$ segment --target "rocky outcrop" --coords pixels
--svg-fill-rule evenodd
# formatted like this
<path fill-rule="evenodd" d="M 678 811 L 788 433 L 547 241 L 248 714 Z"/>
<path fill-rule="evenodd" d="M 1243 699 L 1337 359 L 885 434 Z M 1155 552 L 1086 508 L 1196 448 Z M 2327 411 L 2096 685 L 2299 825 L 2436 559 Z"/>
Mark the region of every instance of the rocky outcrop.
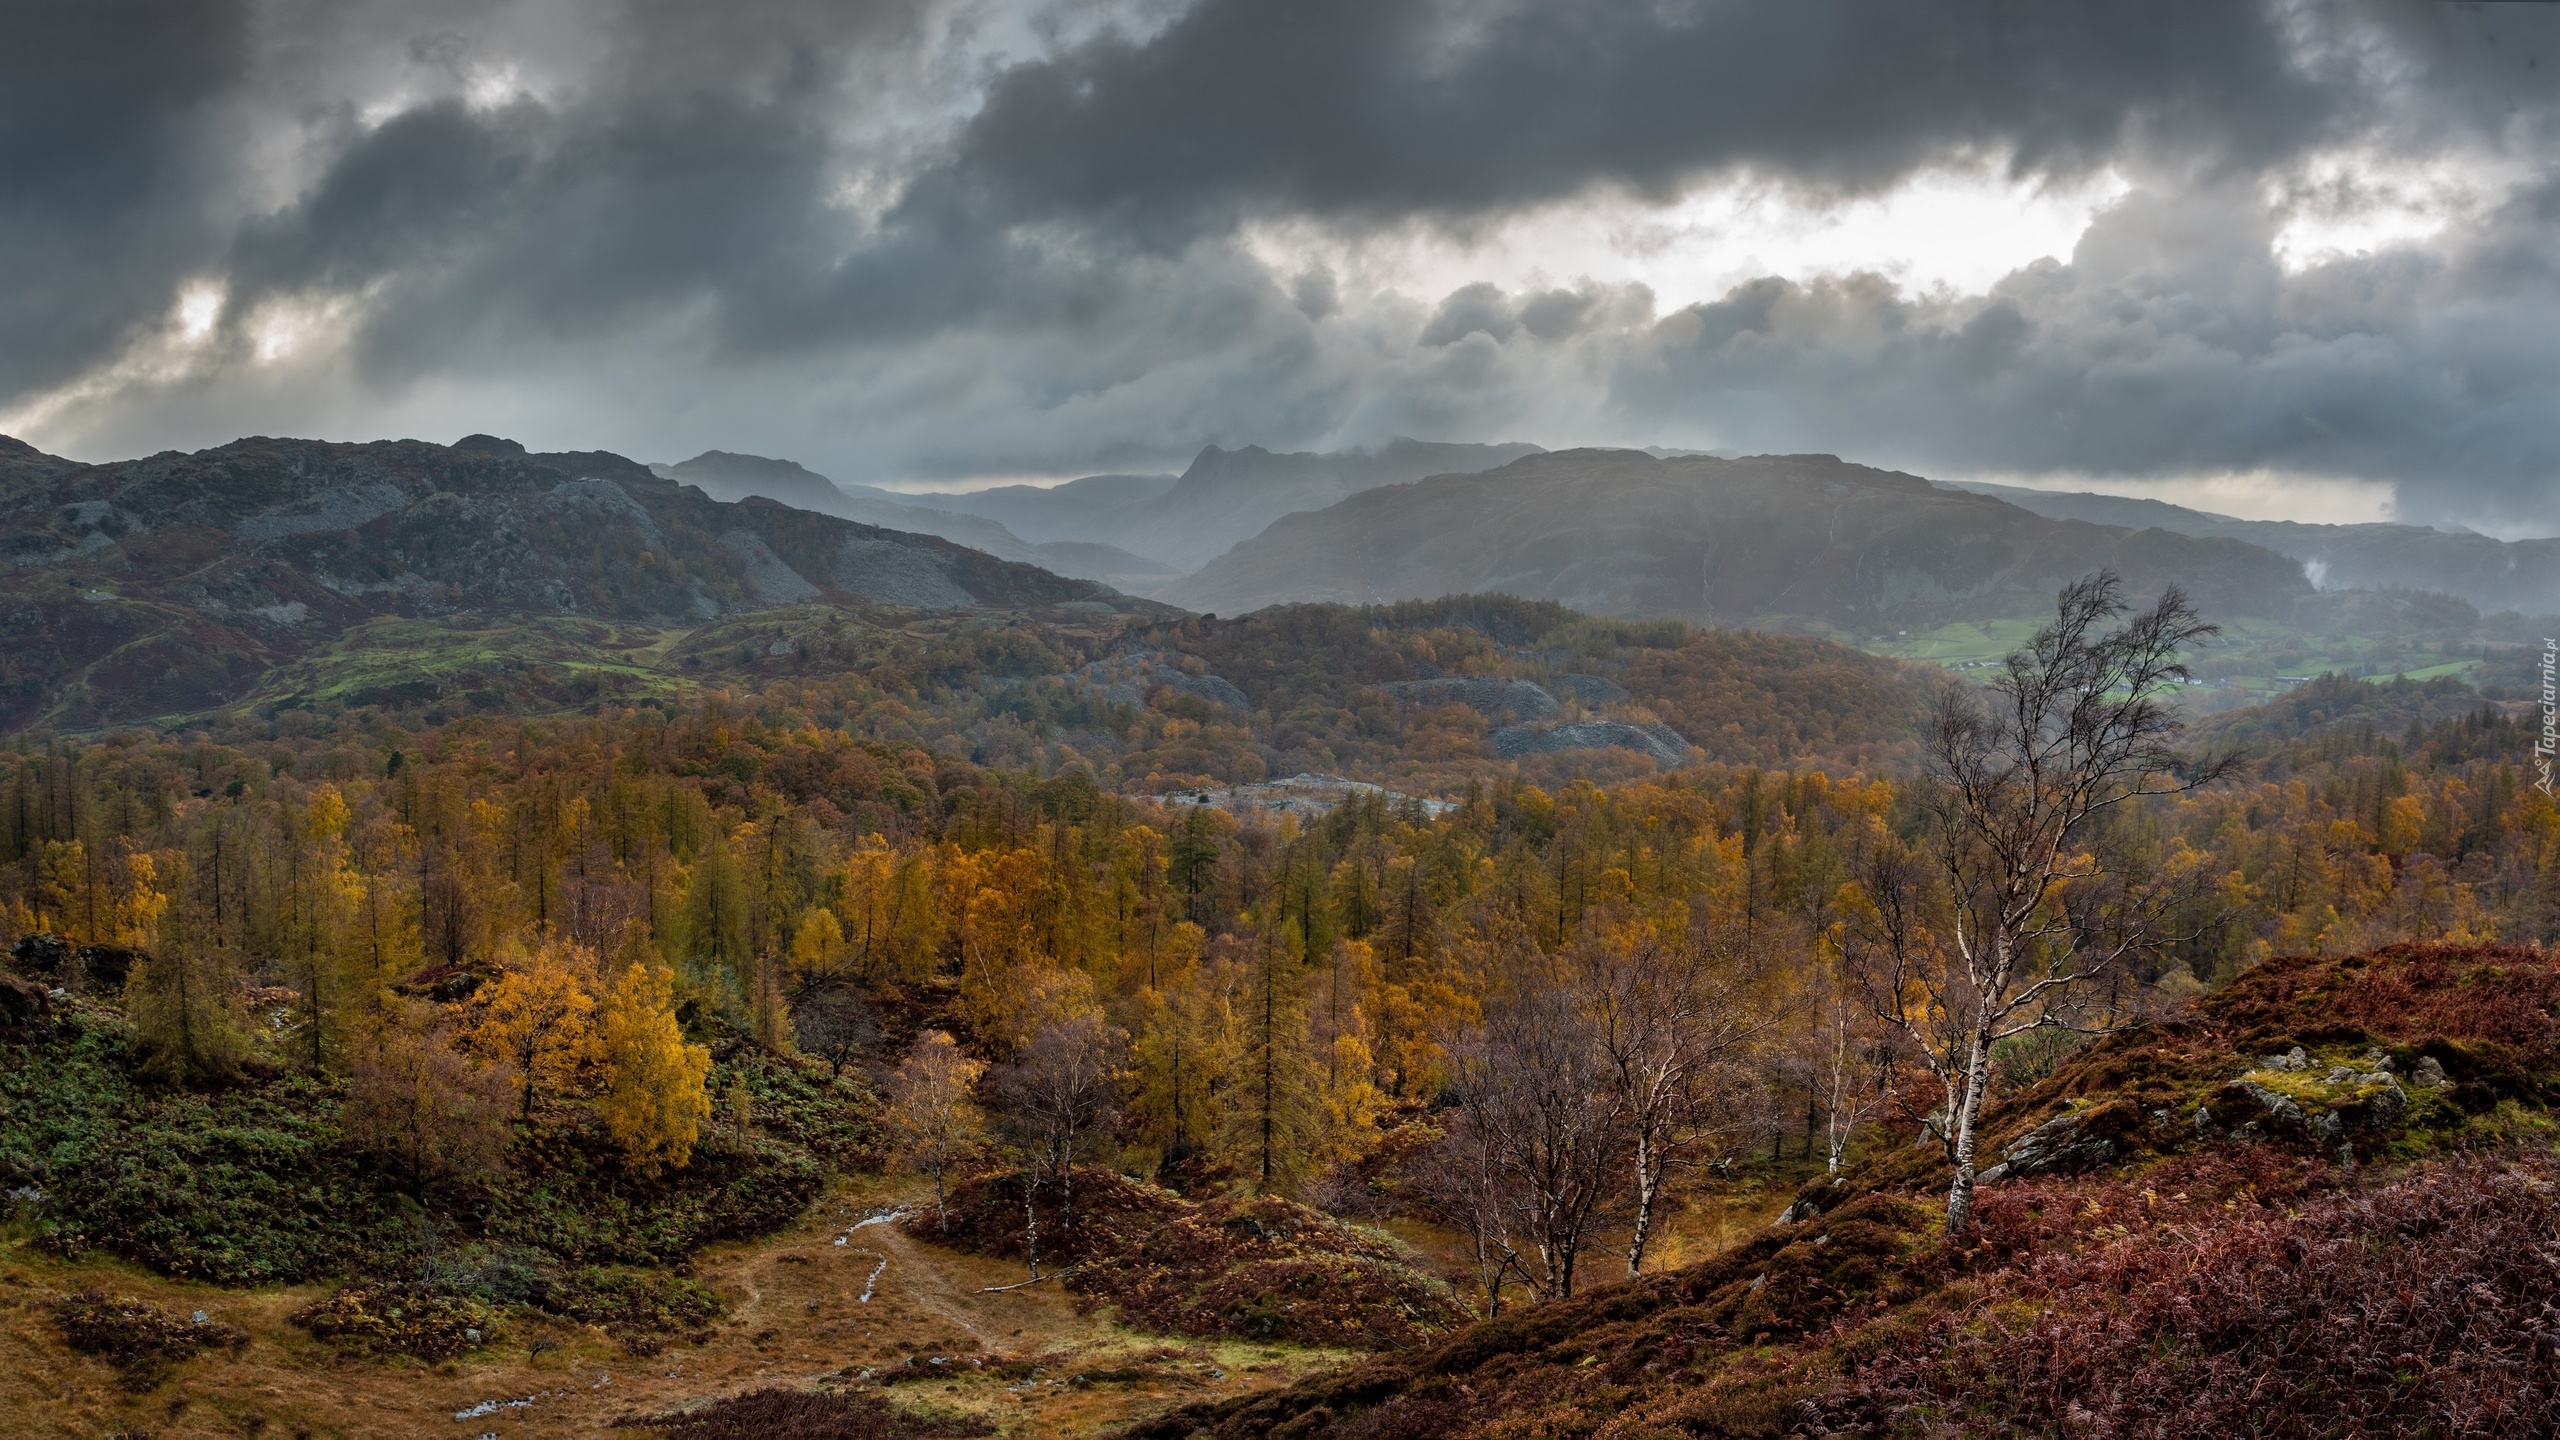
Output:
<path fill-rule="evenodd" d="M 2334 1144 L 2353 1132 L 2386 1130 L 2400 1122 L 2412 1103 L 2394 1071 L 2394 1062 L 2378 1048 L 2365 1053 L 2362 1065 L 2332 1064 L 2313 1080 L 2314 1062 L 2299 1045 L 2284 1053 L 2262 1056 L 2256 1069 L 2228 1084 L 2195 1113 L 2194 1124 L 2199 1138 L 2294 1135 Z M 2439 1084 L 2443 1074 L 2438 1066 L 2434 1072 Z"/>
<path fill-rule="evenodd" d="M 1546 689 L 1526 680 L 1470 677 L 1444 677 L 1390 682 L 1378 687 L 1398 703 L 1421 708 L 1453 704 L 1463 705 L 1493 720 L 1532 721 L 1547 719 L 1560 713 L 1563 707 Z"/>
<path fill-rule="evenodd" d="M 1151 691 L 1161 688 L 1198 697 L 1218 706 L 1249 714 L 1254 708 L 1249 697 L 1231 682 L 1210 672 L 1191 673 L 1163 652 L 1141 649 L 1088 664 L 1071 673 L 1068 681 L 1114 703 L 1144 706 Z"/>
<path fill-rule="evenodd" d="M 1528 755 L 1614 748 L 1635 749 L 1667 767 L 1687 764 L 1691 748 L 1687 740 L 1669 727 L 1661 725 L 1646 727 L 1615 721 L 1586 721 L 1552 726 L 1514 726 L 1495 731 L 1489 738 L 1497 753 L 1507 759 Z"/>
<path fill-rule="evenodd" d="M 2078 1173 L 2114 1159 L 2119 1150 L 2114 1140 L 2088 1132 L 2092 1111 L 2070 1111 L 2052 1118 L 2004 1148 L 2000 1161 L 1979 1171 L 1975 1179 L 1982 1184 L 2046 1174 Z"/>

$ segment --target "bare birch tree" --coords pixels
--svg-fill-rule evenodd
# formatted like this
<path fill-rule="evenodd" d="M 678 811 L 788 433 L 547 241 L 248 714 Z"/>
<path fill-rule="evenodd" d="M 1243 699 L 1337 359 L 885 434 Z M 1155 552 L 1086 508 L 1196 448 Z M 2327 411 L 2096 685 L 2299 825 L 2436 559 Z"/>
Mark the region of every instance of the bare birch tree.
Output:
<path fill-rule="evenodd" d="M 1622 1163 L 1630 1176 L 1631 1229 L 1626 1273 L 1637 1276 L 1656 1232 L 1662 1189 L 1672 1169 L 1739 1118 L 1751 1080 L 1741 1066 L 1745 1054 L 1772 1025 L 1776 1013 L 1765 990 L 1774 936 L 1747 928 L 1727 933 L 1700 923 L 1669 943 L 1647 930 L 1592 937 L 1576 948 L 1574 977 L 1624 1135 Z"/>
<path fill-rule="evenodd" d="M 1622 1191 L 1616 1180 L 1627 1145 L 1627 1113 L 1595 1019 L 1558 964 L 1522 941 L 1485 1006 L 1482 1021 L 1454 1039 L 1450 1047 L 1463 1122 L 1451 1131 L 1454 1143 L 1479 1148 L 1481 1155 L 1454 1159 L 1459 1168 L 1489 1172 L 1488 1201 L 1507 1212 L 1498 1222 L 1488 1217 L 1478 1228 L 1522 1235 L 1536 1256 L 1536 1268 L 1522 1271 L 1541 1300 L 1573 1294 L 1579 1259 Z"/>
<path fill-rule="evenodd" d="M 1910 1038 L 1947 1095 L 1946 1133 L 1954 1170 L 1947 1210 L 1950 1235 L 1969 1228 L 1978 1119 L 1987 1093 L 1989 1049 L 2001 1039 L 2044 1024 L 2088 1030 L 2116 1023 L 2127 1012 L 2088 1013 L 2097 985 L 2131 957 L 2174 939 L 2162 931 L 2181 894 L 2172 876 L 2132 880 L 2105 823 L 2113 812 L 2145 797 L 2183 793 L 2221 776 L 2226 764 L 2190 764 L 2173 745 L 2182 724 L 2163 694 L 2189 676 L 2180 654 L 2215 633 L 2173 586 L 2149 609 L 2129 615 L 2119 578 L 2104 571 L 2062 589 L 2055 618 L 2007 660 L 1985 696 L 1953 680 L 1938 694 L 1925 747 L 1932 774 L 1923 793 L 1930 823 L 1918 853 L 1883 845 L 1869 866 L 1861 949 L 1878 1016 Z"/>
<path fill-rule="evenodd" d="M 1127 1037 L 1094 1012 L 1081 1011 L 1050 1022 L 1036 1032 L 1017 1062 L 998 1074 L 997 1087 L 1009 1124 L 1031 1155 L 1025 1172 L 1026 1254 L 1032 1277 L 1038 1279 L 1036 1195 L 1044 1167 L 1055 1172 L 1062 1196 L 1060 1224 L 1062 1243 L 1073 1236 L 1072 1162 L 1080 1146 L 1112 1115 L 1120 1076 L 1119 1061 Z"/>

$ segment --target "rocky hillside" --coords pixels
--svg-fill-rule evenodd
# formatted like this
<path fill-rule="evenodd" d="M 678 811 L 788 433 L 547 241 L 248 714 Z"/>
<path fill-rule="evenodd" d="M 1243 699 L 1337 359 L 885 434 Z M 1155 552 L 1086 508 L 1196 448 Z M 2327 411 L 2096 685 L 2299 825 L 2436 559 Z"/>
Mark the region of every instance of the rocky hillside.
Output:
<path fill-rule="evenodd" d="M 1941 489 L 1919 478 L 1814 456 L 1656 458 L 1638 451 L 1578 450 L 1534 455 L 1479 475 L 1447 475 L 1359 494 L 1320 512 L 1289 516 L 1158 596 L 1193 609 L 1225 613 L 1300 600 L 1364 603 L 1488 590 L 1557 601 L 1594 614 L 1672 616 L 1712 625 L 1826 629 L 1858 636 L 1961 620 L 2047 613 L 2057 586 L 2100 567 L 2113 567 L 2139 591 L 2180 582 L 2212 616 L 2285 614 L 2311 588 L 2294 561 L 2242 542 L 2053 520 L 1986 497 Z"/>
<path fill-rule="evenodd" d="M 1938 1220 L 1946 1165 L 1933 1142 L 1903 1146 L 1803 1191 L 1785 1219 L 1706 1262 L 1503 1316 L 1438 1342 L 1254 1397 L 1187 1407 L 1131 1428 L 1132 1439 L 1569 1436 L 1611 1440 L 1757 1436 L 2544 1435 L 2560 1373 L 2548 1305 L 2560 1195 L 2549 1108 L 2560 1099 L 2560 973 L 2541 949 L 2465 944 L 2269 961 L 2177 1018 L 2095 1043 L 1987 1116 L 1989 1160 L 1969 1241 L 1950 1244 Z"/>
<path fill-rule="evenodd" d="M 606 453 L 529 454 L 513 442 L 475 436 L 449 447 L 414 441 L 351 444 L 253 437 L 211 450 L 84 467 L 16 445 L 0 452 L 0 601 L 0 726 L 93 726 L 203 708 L 237 697 L 269 670 L 365 622 L 388 616 L 549 615 L 688 626 L 741 610 L 819 602 L 942 611 L 1046 606 L 1162 613 L 1105 587 L 989 556 L 937 538 L 884 530 L 759 499 L 727 504 Z"/>

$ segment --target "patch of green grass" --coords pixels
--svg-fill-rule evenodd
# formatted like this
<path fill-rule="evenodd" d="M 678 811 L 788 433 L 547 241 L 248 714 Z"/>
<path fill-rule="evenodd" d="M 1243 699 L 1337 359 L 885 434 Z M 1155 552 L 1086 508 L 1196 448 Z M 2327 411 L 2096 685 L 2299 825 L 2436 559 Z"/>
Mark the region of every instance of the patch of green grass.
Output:
<path fill-rule="evenodd" d="M 148 1087 L 135 1077 L 124 1024 L 109 1013 L 78 1005 L 46 1036 L 0 1044 L 0 1191 L 25 1191 L 20 1221 L 40 1244 L 61 1252 L 100 1249 L 176 1277 L 239 1285 L 301 1281 L 332 1274 L 412 1275 L 446 1245 L 497 1244 L 532 1267 L 676 1263 L 713 1241 L 771 1233 L 805 1210 L 824 1180 L 820 1159 L 777 1125 L 745 1142 L 713 1134 L 684 1169 L 645 1177 L 627 1171 L 605 1132 L 583 1105 L 555 1106 L 511 1147 L 507 1173 L 409 1192 L 392 1170 L 351 1146 L 336 1122 L 343 1082 L 281 1071 L 209 1094 Z M 859 1085 L 798 1085 L 777 1077 L 766 1084 L 773 1118 L 813 1144 L 853 1156 L 868 1142 L 871 1113 Z"/>

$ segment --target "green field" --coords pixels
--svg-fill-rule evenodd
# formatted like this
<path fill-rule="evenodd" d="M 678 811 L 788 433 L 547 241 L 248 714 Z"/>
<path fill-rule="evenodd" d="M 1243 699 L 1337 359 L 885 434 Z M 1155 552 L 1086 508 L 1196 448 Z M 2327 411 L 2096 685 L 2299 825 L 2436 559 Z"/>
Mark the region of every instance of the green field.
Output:
<path fill-rule="evenodd" d="M 2475 644 L 2439 631 L 2313 634 L 2277 621 L 2252 616 L 2220 620 L 2223 633 L 2188 657 L 2202 692 L 2223 704 L 2245 703 L 2278 694 L 2309 678 L 2330 672 L 2370 680 L 2472 678 L 2483 663 L 2483 651 Z M 1984 672 L 2030 640 L 2043 617 L 2015 617 L 1962 622 L 1861 640 L 1860 647 L 1878 654 L 1962 672 Z"/>

